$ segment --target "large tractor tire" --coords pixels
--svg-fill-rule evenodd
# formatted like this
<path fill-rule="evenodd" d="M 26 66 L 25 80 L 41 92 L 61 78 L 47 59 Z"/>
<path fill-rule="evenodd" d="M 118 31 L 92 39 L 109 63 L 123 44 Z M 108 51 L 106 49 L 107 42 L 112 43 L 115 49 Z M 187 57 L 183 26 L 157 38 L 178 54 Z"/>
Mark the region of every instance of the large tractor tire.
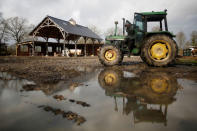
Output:
<path fill-rule="evenodd" d="M 122 62 L 123 58 L 122 51 L 121 53 L 120 49 L 117 49 L 119 48 L 113 45 L 104 45 L 101 49 L 99 55 L 98 54 L 100 62 L 104 65 L 107 66 L 111 66 L 120 64 Z"/>
<path fill-rule="evenodd" d="M 177 45 L 175 41 L 170 37 L 166 35 L 154 35 L 148 38 L 147 38 L 142 48 L 141 52 L 141 56 L 142 60 L 148 64 L 148 65 L 153 66 L 166 66 L 173 63 L 176 57 L 177 53 Z"/>
<path fill-rule="evenodd" d="M 174 97 L 176 94 L 179 87 L 179 85 L 176 78 L 165 72 L 161 71 L 155 72 L 157 71 L 149 72 L 144 72 L 141 77 L 143 86 L 143 92 L 140 93 L 140 94 L 146 101 L 146 102 L 154 104 L 169 104 L 173 102 L 175 100 Z"/>

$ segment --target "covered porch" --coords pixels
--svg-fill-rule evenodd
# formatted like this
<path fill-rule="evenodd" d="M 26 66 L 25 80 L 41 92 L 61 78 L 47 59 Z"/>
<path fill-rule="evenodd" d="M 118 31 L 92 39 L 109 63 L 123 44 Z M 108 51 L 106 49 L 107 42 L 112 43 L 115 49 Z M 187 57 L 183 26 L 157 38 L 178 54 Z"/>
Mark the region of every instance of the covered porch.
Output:
<path fill-rule="evenodd" d="M 68 57 L 71 56 L 93 56 L 97 55 L 99 48 L 104 44 L 100 43 L 90 44 L 91 43 L 77 44 L 66 44 L 65 47 L 65 51 L 68 51 L 68 54 L 67 53 L 63 54 L 64 43 L 48 42 L 46 45 L 46 42 L 38 41 L 28 41 L 26 42 L 22 42 L 18 44 L 17 43 L 16 51 L 16 55 L 19 56 L 66 56 L 68 55 Z M 77 49 L 75 49 L 75 45 L 77 45 Z M 33 49 L 33 43 L 34 45 L 34 52 Z"/>

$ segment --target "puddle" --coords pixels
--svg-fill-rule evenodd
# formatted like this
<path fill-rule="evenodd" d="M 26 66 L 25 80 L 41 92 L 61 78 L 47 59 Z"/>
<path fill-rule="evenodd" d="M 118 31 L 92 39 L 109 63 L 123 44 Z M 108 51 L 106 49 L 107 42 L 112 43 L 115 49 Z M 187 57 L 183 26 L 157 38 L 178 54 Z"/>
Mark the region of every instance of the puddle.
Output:
<path fill-rule="evenodd" d="M 44 84 L 38 87 L 34 82 L 14 77 L 6 73 L 0 73 L 0 122 L 1 120 L 0 130 L 18 130 L 23 131 L 30 130 L 66 130 L 73 131 L 80 130 L 89 131 L 98 130 L 107 131 L 111 130 L 116 131 L 125 130 L 123 131 L 132 130 L 164 130 L 197 130 L 197 117 L 196 113 L 197 105 L 196 101 L 197 97 L 197 83 L 191 80 L 184 78 L 176 78 L 171 73 L 160 70 L 156 71 L 137 71 L 137 73 L 133 71 L 112 69 L 99 69 L 95 70 L 80 68 L 80 70 L 85 70 L 89 72 L 66 82 L 62 81 L 56 84 Z"/>

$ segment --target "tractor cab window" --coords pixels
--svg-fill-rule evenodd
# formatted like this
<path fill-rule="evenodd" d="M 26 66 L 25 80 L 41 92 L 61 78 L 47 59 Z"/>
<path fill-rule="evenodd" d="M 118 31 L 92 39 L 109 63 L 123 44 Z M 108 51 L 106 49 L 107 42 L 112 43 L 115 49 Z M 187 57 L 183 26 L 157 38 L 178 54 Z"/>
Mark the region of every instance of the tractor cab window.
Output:
<path fill-rule="evenodd" d="M 135 14 L 135 18 L 133 19 L 135 19 L 134 24 L 137 26 L 135 27 L 139 27 L 137 28 L 141 31 L 145 30 L 144 29 L 142 16 L 138 14 Z"/>

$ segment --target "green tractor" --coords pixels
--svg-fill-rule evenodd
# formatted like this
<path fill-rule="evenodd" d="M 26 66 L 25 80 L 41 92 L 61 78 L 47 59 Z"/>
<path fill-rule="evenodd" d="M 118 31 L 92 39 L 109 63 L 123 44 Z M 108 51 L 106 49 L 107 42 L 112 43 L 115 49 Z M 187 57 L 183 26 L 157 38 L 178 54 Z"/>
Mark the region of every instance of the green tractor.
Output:
<path fill-rule="evenodd" d="M 107 66 L 111 66 L 121 64 L 124 57 L 124 55 L 140 55 L 142 60 L 146 63 L 151 66 L 166 66 L 174 62 L 175 59 L 177 54 L 178 48 L 176 43 L 173 37 L 176 37 L 172 33 L 168 31 L 167 18 L 166 19 L 167 14 L 167 10 L 163 10 L 165 11 L 157 12 L 149 12 L 135 13 L 134 16 L 134 23 L 132 24 L 127 20 L 123 19 L 123 35 L 117 35 L 117 26 L 118 22 L 115 22 L 115 31 L 114 35 L 111 35 L 106 37 L 106 41 L 104 45 L 100 50 L 99 57 L 100 62 L 104 65 Z M 152 23 L 150 22 L 157 22 L 159 26 L 159 30 L 157 31 L 148 32 L 148 23 Z M 125 34 L 125 29 L 127 33 L 127 35 L 125 35 Z"/>

